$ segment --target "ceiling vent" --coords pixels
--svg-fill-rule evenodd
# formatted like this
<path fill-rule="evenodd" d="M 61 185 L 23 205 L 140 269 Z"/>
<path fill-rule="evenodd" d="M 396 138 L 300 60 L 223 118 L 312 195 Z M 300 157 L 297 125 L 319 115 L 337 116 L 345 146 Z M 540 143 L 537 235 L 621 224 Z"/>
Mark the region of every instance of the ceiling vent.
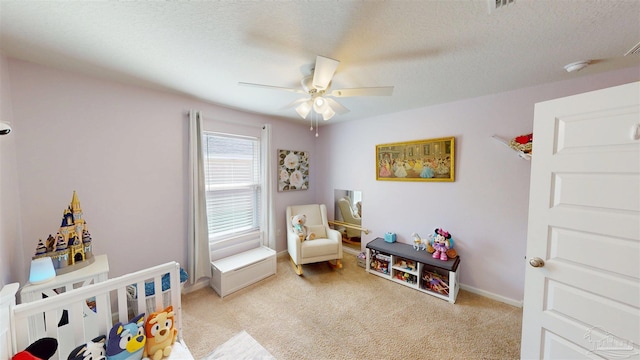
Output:
<path fill-rule="evenodd" d="M 625 56 L 632 55 L 640 55 L 640 42 L 633 47 L 626 53 L 625 52 Z"/>
<path fill-rule="evenodd" d="M 516 1 L 514 0 L 488 0 L 489 8 L 489 13 L 491 13 L 499 9 L 514 3 Z"/>

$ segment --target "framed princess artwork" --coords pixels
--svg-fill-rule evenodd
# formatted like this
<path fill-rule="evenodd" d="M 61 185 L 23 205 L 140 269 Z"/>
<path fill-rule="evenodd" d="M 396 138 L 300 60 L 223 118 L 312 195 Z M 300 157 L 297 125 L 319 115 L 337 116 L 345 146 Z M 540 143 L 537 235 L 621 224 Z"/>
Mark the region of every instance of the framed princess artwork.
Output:
<path fill-rule="evenodd" d="M 376 145 L 376 180 L 403 181 L 446 182 L 453 182 L 455 169 L 455 137 L 440 138 L 403 142 Z"/>
<path fill-rule="evenodd" d="M 289 150 L 278 150 L 278 191 L 306 190 L 309 186 L 309 153 L 305 151 Z"/>

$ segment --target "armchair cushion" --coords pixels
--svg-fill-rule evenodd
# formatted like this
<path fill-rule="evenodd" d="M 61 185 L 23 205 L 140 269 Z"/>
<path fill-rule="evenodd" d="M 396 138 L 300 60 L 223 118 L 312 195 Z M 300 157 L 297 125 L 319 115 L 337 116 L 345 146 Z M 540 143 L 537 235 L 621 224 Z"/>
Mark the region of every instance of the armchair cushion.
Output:
<path fill-rule="evenodd" d="M 325 238 L 327 238 L 326 227 L 323 225 L 310 225 L 312 226 L 307 226 L 310 232 L 311 232 L 315 233 L 316 237 L 316 239 Z"/>
<path fill-rule="evenodd" d="M 334 240 L 330 239 L 322 238 L 324 239 L 314 239 L 316 240 L 306 242 L 302 248 L 301 246 L 301 252 L 302 258 L 309 258 L 329 256 L 335 256 L 338 252 L 338 246 Z"/>

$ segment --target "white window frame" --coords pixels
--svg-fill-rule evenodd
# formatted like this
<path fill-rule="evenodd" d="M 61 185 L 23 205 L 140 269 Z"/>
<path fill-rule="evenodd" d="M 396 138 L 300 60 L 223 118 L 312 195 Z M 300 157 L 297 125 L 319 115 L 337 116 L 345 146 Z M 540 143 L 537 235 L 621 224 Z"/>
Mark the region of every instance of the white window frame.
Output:
<path fill-rule="evenodd" d="M 261 209 L 262 195 L 261 156 L 260 152 L 262 151 L 259 137 L 238 135 L 211 131 L 205 131 L 203 134 L 203 148 L 205 163 L 205 194 L 207 201 L 207 211 L 209 242 L 210 248 L 212 252 L 221 249 L 240 246 L 246 247 L 248 242 L 260 241 L 262 223 L 261 218 L 262 214 Z M 212 184 L 208 175 L 211 170 L 209 161 L 211 149 L 209 149 L 209 141 L 212 137 L 220 137 L 230 139 L 235 139 L 248 140 L 254 142 L 253 151 L 252 179 L 242 179 L 242 181 L 236 182 Z M 225 231 L 221 231 L 216 234 L 212 234 L 212 230 L 215 230 L 216 215 L 209 214 L 218 204 L 212 204 L 209 196 L 211 192 L 220 191 L 228 191 L 235 190 L 242 191 L 251 190 L 253 194 L 250 198 L 251 206 L 253 213 L 251 224 L 248 228 Z"/>

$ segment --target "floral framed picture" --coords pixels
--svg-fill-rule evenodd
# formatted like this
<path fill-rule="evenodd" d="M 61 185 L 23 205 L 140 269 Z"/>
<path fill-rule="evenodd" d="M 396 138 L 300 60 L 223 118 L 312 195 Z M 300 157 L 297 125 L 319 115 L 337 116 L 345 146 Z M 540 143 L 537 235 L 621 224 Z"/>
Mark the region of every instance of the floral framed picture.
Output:
<path fill-rule="evenodd" d="M 448 182 L 454 182 L 455 158 L 455 137 L 449 137 L 405 142 L 376 145 L 376 180 L 403 181 Z"/>
<path fill-rule="evenodd" d="M 278 150 L 278 162 L 279 166 L 278 179 L 278 191 L 305 190 L 309 188 L 309 153 L 305 151 L 287 150 Z"/>

